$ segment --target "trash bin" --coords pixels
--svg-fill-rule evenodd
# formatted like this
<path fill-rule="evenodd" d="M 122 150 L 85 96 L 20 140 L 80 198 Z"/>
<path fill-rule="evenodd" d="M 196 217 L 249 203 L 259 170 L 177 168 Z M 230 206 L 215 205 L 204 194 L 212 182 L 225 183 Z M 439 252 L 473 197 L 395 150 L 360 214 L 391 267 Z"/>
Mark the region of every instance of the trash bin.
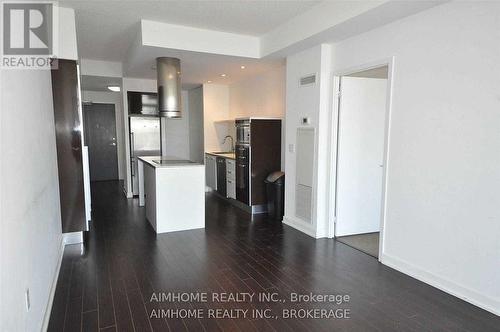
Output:
<path fill-rule="evenodd" d="M 278 171 L 272 173 L 268 175 L 265 181 L 264 181 L 266 185 L 267 199 L 268 214 L 270 219 L 282 221 L 284 213 L 284 197 L 285 173 Z"/>

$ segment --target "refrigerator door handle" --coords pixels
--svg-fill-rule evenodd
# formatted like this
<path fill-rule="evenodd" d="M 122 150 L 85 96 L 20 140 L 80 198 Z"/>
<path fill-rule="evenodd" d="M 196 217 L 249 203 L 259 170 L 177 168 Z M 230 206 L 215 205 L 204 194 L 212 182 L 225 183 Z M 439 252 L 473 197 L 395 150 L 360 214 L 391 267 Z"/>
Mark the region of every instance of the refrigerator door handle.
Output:
<path fill-rule="evenodd" d="M 131 158 L 134 158 L 134 152 L 135 148 L 134 139 L 134 134 L 132 131 L 130 134 L 130 144 L 131 148 L 130 150 Z"/>
<path fill-rule="evenodd" d="M 135 149 L 134 134 L 132 131 L 130 134 L 130 142 L 131 150 L 130 148 L 131 162 L 131 176 L 134 177 L 135 175 L 135 157 L 134 153 Z"/>

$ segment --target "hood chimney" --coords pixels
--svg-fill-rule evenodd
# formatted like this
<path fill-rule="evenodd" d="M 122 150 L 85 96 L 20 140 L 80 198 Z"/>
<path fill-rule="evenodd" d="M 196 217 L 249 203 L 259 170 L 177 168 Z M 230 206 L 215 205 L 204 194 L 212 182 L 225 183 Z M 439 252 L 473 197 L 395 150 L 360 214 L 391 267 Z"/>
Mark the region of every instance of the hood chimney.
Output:
<path fill-rule="evenodd" d="M 167 157 L 166 146 L 167 148 L 166 133 L 166 122 L 168 118 L 180 118 L 182 106 L 181 103 L 181 75 L 180 62 L 179 58 L 161 57 L 156 58 L 157 66 L 157 82 L 158 102 L 160 122 L 161 148 L 161 153 L 162 157 Z"/>

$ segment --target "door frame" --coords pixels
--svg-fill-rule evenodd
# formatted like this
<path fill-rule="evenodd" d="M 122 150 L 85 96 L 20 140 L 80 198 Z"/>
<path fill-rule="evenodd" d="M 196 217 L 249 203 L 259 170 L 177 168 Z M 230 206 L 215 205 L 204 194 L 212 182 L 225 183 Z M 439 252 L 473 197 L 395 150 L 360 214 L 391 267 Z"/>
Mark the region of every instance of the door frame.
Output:
<path fill-rule="evenodd" d="M 118 148 L 119 143 L 118 136 L 119 131 L 118 133 L 117 112 L 117 106 L 115 103 L 111 102 L 101 102 L 86 101 L 82 102 L 82 115 L 84 119 L 85 117 L 85 109 L 84 111 L 85 106 L 102 105 L 109 105 L 113 107 L 114 118 L 115 124 L 116 148 L 117 175 L 117 180 L 118 182 L 120 179 L 120 174 L 119 170 L 120 168 L 119 164 L 120 162 Z M 87 128 L 85 123 L 84 122 L 83 129 L 83 136 L 86 137 L 87 135 Z M 89 173 L 89 181 L 91 181 L 91 176 Z M 90 163 L 90 150 L 89 152 L 89 163 Z M 88 143 L 87 140 L 85 143 L 89 144 Z M 90 164 L 89 164 L 89 168 L 90 168 Z"/>
<path fill-rule="evenodd" d="M 330 141 L 331 146 L 330 157 L 330 169 L 329 193 L 329 238 L 336 238 L 335 226 L 337 219 L 336 213 L 337 205 L 337 176 L 338 136 L 339 122 L 341 77 L 358 72 L 384 66 L 388 66 L 387 88 L 386 103 L 384 137 L 383 160 L 382 186 L 380 225 L 379 252 L 378 259 L 381 263 L 384 252 L 384 240 L 386 221 L 388 171 L 389 167 L 388 163 L 391 115 L 392 107 L 393 81 L 395 57 L 390 57 L 366 63 L 335 71 L 333 74 L 333 101 L 332 99 L 333 110 L 331 118 Z"/>

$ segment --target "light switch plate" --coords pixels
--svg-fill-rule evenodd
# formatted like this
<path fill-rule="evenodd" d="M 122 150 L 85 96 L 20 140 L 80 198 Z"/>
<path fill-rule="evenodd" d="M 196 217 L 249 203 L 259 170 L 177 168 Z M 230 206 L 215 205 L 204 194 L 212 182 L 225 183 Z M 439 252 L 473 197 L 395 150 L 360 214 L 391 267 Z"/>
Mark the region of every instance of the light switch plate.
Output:
<path fill-rule="evenodd" d="M 294 152 L 294 144 L 289 144 L 288 147 L 289 152 L 292 153 Z"/>

